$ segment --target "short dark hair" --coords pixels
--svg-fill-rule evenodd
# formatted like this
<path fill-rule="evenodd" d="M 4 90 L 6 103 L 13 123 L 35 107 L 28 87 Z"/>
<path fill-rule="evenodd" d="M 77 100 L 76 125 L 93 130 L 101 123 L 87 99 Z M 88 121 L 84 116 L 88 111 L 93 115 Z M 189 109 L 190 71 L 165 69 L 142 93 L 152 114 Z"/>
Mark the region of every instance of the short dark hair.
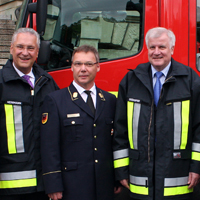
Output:
<path fill-rule="evenodd" d="M 86 53 L 90 52 L 94 53 L 96 60 L 96 62 L 100 63 L 99 62 L 99 55 L 97 49 L 95 47 L 88 45 L 83 45 L 78 47 L 73 51 L 72 58 L 72 63 L 73 61 L 73 60 L 75 53 L 81 52 L 85 52 Z"/>

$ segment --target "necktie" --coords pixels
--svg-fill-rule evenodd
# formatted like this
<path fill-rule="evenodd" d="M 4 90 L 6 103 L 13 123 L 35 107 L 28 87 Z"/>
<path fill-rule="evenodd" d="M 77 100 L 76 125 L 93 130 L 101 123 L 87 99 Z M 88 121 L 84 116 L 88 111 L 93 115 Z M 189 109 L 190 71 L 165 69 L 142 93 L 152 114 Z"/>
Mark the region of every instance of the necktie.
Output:
<path fill-rule="evenodd" d="M 155 74 L 157 78 L 156 81 L 154 88 L 154 101 L 156 106 L 157 106 L 160 95 L 161 88 L 162 86 L 161 85 L 160 78 L 162 77 L 163 73 L 161 72 L 156 72 Z"/>
<path fill-rule="evenodd" d="M 30 76 L 26 75 L 22 76 L 28 83 L 33 89 L 34 87 L 31 81 L 30 80 Z"/>
<path fill-rule="evenodd" d="M 83 91 L 88 95 L 87 101 L 86 102 L 90 108 L 93 114 L 95 114 L 95 110 L 92 98 L 90 93 L 92 92 L 88 90 Z"/>

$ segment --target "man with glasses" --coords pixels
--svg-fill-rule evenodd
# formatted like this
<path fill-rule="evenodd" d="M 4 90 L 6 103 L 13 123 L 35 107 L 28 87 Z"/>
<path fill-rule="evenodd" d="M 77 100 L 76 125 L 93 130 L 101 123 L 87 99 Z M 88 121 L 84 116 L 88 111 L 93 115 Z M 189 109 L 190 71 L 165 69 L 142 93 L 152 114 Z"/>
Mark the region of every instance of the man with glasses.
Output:
<path fill-rule="evenodd" d="M 13 35 L 10 49 L 13 59 L 9 59 L 6 64 L 0 72 L 0 200 L 48 200 L 48 196 L 45 194 L 43 185 L 40 152 L 40 132 L 41 108 L 45 95 L 58 89 L 58 87 L 50 75 L 49 75 L 36 64 L 35 61 L 38 55 L 40 44 L 40 38 L 37 32 L 29 28 L 20 28 Z"/>
<path fill-rule="evenodd" d="M 47 95 L 43 109 L 43 113 L 41 131 L 41 146 L 43 174 L 45 189 L 50 198 L 54 200 L 60 199 L 67 200 L 112 200 L 114 195 L 114 183 L 112 157 L 112 146 L 113 124 L 116 100 L 115 96 L 96 87 L 94 82 L 96 74 L 100 71 L 99 60 L 99 56 L 97 51 L 93 46 L 83 45 L 74 50 L 72 57 L 72 63 L 71 68 L 74 79 L 70 86 L 59 91 Z"/>

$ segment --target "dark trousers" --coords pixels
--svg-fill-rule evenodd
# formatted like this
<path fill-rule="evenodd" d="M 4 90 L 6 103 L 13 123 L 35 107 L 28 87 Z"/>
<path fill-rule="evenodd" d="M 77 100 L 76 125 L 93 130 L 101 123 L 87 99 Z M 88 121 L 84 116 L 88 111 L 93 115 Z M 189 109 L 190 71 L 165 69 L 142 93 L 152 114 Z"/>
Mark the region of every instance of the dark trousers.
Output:
<path fill-rule="evenodd" d="M 26 194 L 10 195 L 0 195 L 0 200 L 49 200 L 49 197 L 43 192 L 38 192 L 34 193 Z"/>

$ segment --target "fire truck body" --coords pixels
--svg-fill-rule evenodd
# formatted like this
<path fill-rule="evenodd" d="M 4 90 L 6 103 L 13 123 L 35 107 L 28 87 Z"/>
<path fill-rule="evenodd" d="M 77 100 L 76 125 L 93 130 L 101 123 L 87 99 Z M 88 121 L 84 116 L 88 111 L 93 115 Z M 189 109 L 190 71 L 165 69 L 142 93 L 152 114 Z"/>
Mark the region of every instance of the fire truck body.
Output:
<path fill-rule="evenodd" d="M 178 61 L 193 68 L 200 76 L 199 68 L 199 48 L 200 32 L 198 31 L 200 10 L 199 10 L 200 0 L 112 0 L 39 0 L 37 3 L 29 1 L 24 1 L 21 10 L 20 17 L 18 21 L 18 28 L 21 26 L 32 27 L 37 30 L 41 35 L 42 40 L 49 42 L 51 50 L 51 52 L 47 63 L 40 65 L 51 74 L 61 89 L 68 86 L 73 79 L 70 67 L 71 63 L 71 55 L 74 49 L 83 44 L 89 44 L 94 46 L 98 49 L 100 56 L 100 65 L 101 69 L 97 76 L 95 81 L 97 86 L 110 92 L 117 93 L 119 83 L 129 69 L 134 69 L 140 63 L 148 62 L 147 51 L 144 36 L 149 29 L 158 26 L 165 27 L 172 30 L 176 36 L 176 43 L 173 58 Z M 44 47 L 41 51 L 46 51 Z"/>

